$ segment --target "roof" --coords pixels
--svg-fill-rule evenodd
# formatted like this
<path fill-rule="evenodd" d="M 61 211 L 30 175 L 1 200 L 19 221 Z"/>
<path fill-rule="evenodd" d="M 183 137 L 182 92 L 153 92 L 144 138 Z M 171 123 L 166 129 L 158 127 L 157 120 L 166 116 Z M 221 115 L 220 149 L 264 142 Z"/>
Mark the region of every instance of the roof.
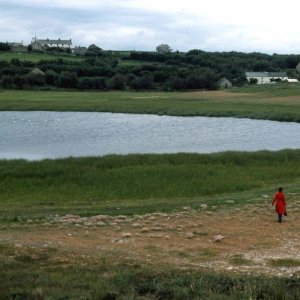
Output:
<path fill-rule="evenodd" d="M 246 77 L 250 78 L 259 77 L 266 77 L 270 78 L 279 77 L 288 77 L 286 73 L 284 72 L 245 72 Z"/>
<path fill-rule="evenodd" d="M 221 78 L 218 82 L 218 84 L 225 82 L 227 83 L 231 83 L 228 79 L 224 78 Z"/>
<path fill-rule="evenodd" d="M 268 72 L 270 78 L 271 77 L 288 77 L 286 73 L 284 72 Z"/>
<path fill-rule="evenodd" d="M 269 77 L 269 76 L 267 72 L 245 72 L 246 77 Z"/>
<path fill-rule="evenodd" d="M 60 39 L 56 40 L 44 39 L 46 40 L 38 39 L 37 41 L 44 44 L 66 44 L 70 45 L 72 44 L 71 39 L 69 40 L 62 40 Z"/>
<path fill-rule="evenodd" d="M 36 39 L 34 40 L 44 46 L 46 44 L 59 44 L 72 45 L 72 41 L 71 39 L 69 40 L 63 40 L 59 38 L 58 40 L 52 39 Z"/>
<path fill-rule="evenodd" d="M 34 75 L 44 75 L 45 73 L 41 70 L 38 68 L 37 68 L 33 69 L 33 70 L 29 72 L 29 74 Z"/>

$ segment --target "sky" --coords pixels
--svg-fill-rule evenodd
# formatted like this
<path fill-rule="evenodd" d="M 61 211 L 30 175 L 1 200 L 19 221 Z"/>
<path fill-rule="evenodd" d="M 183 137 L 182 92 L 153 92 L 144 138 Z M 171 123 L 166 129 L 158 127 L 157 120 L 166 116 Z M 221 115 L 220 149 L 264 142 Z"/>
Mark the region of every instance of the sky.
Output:
<path fill-rule="evenodd" d="M 175 51 L 185 52 L 194 49 L 200 49 L 206 51 L 229 51 L 254 52 L 286 54 L 300 54 L 300 29 L 299 22 L 300 0 L 225 0 L 165 0 L 0 0 L 0 42 L 22 42 L 26 45 L 31 42 L 32 37 L 56 39 L 72 39 L 73 45 L 87 46 L 93 43 L 105 50 L 121 50 L 154 51 L 159 44 L 167 44 Z"/>

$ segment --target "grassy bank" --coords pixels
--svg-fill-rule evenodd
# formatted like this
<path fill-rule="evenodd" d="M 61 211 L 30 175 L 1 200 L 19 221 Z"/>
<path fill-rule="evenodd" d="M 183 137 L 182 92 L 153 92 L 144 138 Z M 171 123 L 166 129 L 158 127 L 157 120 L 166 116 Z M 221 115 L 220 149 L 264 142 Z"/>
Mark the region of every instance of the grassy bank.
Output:
<path fill-rule="evenodd" d="M 2 219 L 13 219 L 17 216 L 37 217 L 55 213 L 59 214 L 78 213 L 82 215 L 103 214 L 126 214 L 143 213 L 157 211 L 170 211 L 186 205 L 196 205 L 204 201 L 213 205 L 217 204 L 225 199 L 236 199 L 236 203 L 243 204 L 248 198 L 261 196 L 261 193 L 273 193 L 275 188 L 279 185 L 290 186 L 290 190 L 296 189 L 300 181 L 300 150 L 287 150 L 278 152 L 266 152 L 248 153 L 238 152 L 202 155 L 198 154 L 144 155 L 114 156 L 83 158 L 73 158 L 58 160 L 48 160 L 31 162 L 22 160 L 0 160 L 0 185 L 1 197 L 0 210 Z"/>
<path fill-rule="evenodd" d="M 285 279 L 261 277 L 239 276 L 211 273 L 197 272 L 190 270 L 181 271 L 165 268 L 153 269 L 137 265 L 133 267 L 128 264 L 113 266 L 104 264 L 90 267 L 71 266 L 73 267 L 47 266 L 47 258 L 32 259 L 20 256 L 16 261 L 0 262 L 1 269 L 0 298 L 5 299 L 212 299 L 216 300 L 243 299 L 300 299 L 299 280 L 293 278 Z"/>
<path fill-rule="evenodd" d="M 166 115 L 199 116 L 222 116 L 245 117 L 250 118 L 300 122 L 300 86 L 296 85 L 287 85 L 283 84 L 278 86 L 258 87 L 251 87 L 239 89 L 234 89 L 226 91 L 204 92 L 182 92 L 178 93 L 156 92 L 100 92 L 84 91 L 80 92 L 76 91 L 13 91 L 4 90 L 0 91 L 0 110 L 4 111 L 15 110 L 25 111 L 30 110 L 67 111 L 88 111 L 153 114 Z"/>

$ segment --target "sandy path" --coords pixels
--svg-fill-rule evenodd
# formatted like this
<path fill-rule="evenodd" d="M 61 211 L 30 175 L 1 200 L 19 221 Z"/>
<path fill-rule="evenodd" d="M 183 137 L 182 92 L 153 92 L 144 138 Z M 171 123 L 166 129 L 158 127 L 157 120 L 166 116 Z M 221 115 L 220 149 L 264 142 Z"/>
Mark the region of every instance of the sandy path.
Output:
<path fill-rule="evenodd" d="M 289 215 L 281 225 L 277 223 L 275 214 L 269 199 L 263 199 L 260 205 L 248 205 L 241 208 L 225 209 L 204 207 L 196 210 L 186 207 L 181 211 L 169 214 L 157 213 L 131 217 L 121 216 L 116 217 L 102 216 L 97 216 L 89 218 L 80 218 L 79 216 L 51 217 L 37 223 L 28 220 L 25 225 L 2 225 L 0 232 L 0 244 L 8 245 L 11 249 L 9 256 L 28 255 L 35 257 L 40 257 L 42 253 L 50 253 L 47 264 L 70 264 L 74 263 L 85 264 L 95 264 L 104 259 L 113 262 L 125 262 L 131 264 L 169 265 L 179 268 L 194 268 L 198 269 L 207 268 L 252 274 L 266 274 L 280 276 L 287 276 L 300 275 L 300 266 L 296 264 L 300 259 L 300 198 L 293 196 L 289 206 Z M 274 267 L 270 265 L 270 260 L 291 259 L 295 261 L 295 265 Z M 214 239 L 220 234 L 220 242 Z"/>

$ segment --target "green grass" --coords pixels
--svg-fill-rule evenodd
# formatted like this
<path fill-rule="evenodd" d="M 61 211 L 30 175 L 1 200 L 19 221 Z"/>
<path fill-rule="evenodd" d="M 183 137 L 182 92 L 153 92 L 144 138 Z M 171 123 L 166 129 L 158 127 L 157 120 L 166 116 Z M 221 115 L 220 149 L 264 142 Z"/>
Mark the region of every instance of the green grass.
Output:
<path fill-rule="evenodd" d="M 203 202 L 212 205 L 224 204 L 226 199 L 235 200 L 235 205 L 243 205 L 248 198 L 259 197 L 263 193 L 273 193 L 278 185 L 288 186 L 295 191 L 300 182 L 300 150 L 295 150 L 276 152 L 269 152 L 265 151 L 254 153 L 233 152 L 203 155 L 199 154 L 143 155 L 113 156 L 82 158 L 71 158 L 59 160 L 28 161 L 20 160 L 0 160 L 0 189 L 1 193 L 0 214 L 2 220 L 16 220 L 21 216 L 36 218 L 55 213 L 61 214 L 76 213 L 83 215 L 104 214 L 125 214 L 144 213 L 158 211 L 171 211 L 186 205 L 196 206 Z"/>
<path fill-rule="evenodd" d="M 30 61 L 35 63 L 40 61 L 41 60 L 55 60 L 59 59 L 70 60 L 75 61 L 73 60 L 79 61 L 83 59 L 74 55 L 61 53 L 61 54 L 42 53 L 34 52 L 17 53 L 13 52 L 0 52 L 0 60 L 9 61 L 12 59 L 17 59 L 21 61 Z"/>
<path fill-rule="evenodd" d="M 118 92 L 70 91 L 24 91 L 0 90 L 0 110 L 5 111 L 15 111 L 19 110 L 24 111 L 38 110 L 47 111 L 91 111 L 108 112 L 131 113 L 139 113 L 165 115 L 189 116 L 244 117 L 256 119 L 266 119 L 284 121 L 291 121 L 300 122 L 300 85 L 292 85 L 287 88 L 285 84 L 277 87 L 265 87 L 260 91 L 260 87 L 252 88 L 235 89 L 226 91 L 208 92 L 132 92 L 126 91 Z"/>
<path fill-rule="evenodd" d="M 213 300 L 274 299 L 299 299 L 300 295 L 299 284 L 299 279 L 293 278 L 275 278 L 235 275 L 189 270 L 177 270 L 160 267 L 152 268 L 138 265 L 132 266 L 128 264 L 115 264 L 99 263 L 91 267 L 83 267 L 79 265 L 67 266 L 52 266 L 45 264 L 45 260 L 27 259 L 11 259 L 7 261 L 0 259 L 0 299 L 7 299 L 136 299 L 209 299 Z"/>

